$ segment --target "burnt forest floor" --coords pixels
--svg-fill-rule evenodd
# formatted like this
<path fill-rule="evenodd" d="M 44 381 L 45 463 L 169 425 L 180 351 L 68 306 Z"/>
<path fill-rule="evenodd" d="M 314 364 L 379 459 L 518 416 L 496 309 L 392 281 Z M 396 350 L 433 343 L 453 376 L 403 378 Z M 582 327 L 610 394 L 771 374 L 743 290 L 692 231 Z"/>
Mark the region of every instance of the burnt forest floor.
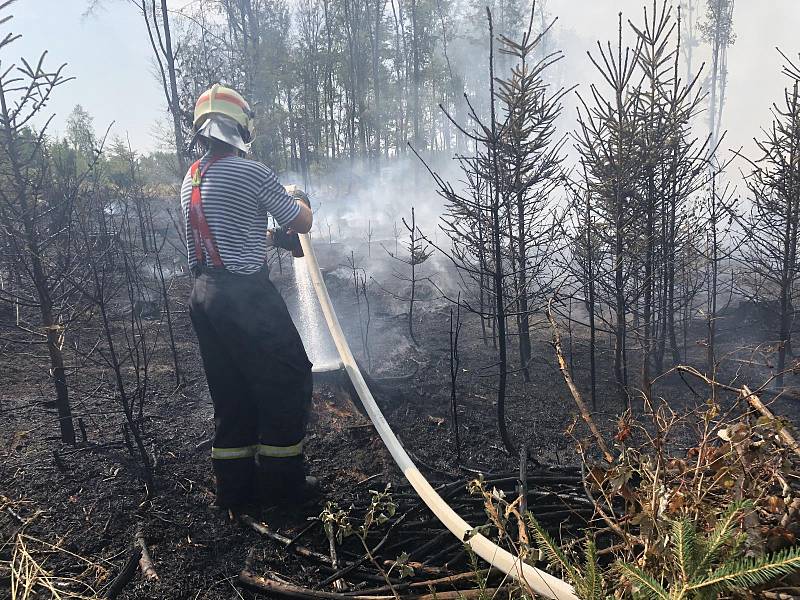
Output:
<path fill-rule="evenodd" d="M 258 572 L 271 571 L 296 584 L 312 586 L 330 572 L 285 550 L 282 545 L 230 520 L 228 514 L 213 507 L 213 484 L 207 440 L 213 432 L 212 411 L 196 343 L 184 306 L 191 281 L 181 277 L 173 286 L 179 357 L 187 384 L 177 390 L 167 352 L 160 353 L 152 370 L 151 393 L 141 423 L 148 451 L 156 458 L 155 488 L 147 491 L 136 460 L 122 440 L 120 408 L 91 394 L 91 387 L 76 382 L 72 393 L 73 411 L 85 421 L 89 442 L 72 447 L 60 444 L 42 348 L 3 343 L 0 388 L 0 556 L 0 598 L 10 596 L 9 562 L 14 552 L 15 533 L 23 531 L 28 545 L 54 574 L 88 581 L 100 590 L 122 569 L 139 529 L 148 543 L 159 579 L 148 583 L 138 573 L 119 598 L 231 599 L 261 597 L 237 585 L 237 576 L 247 562 Z M 489 478 L 516 470 L 520 459 L 504 452 L 496 429 L 495 350 L 481 339 L 477 319 L 467 315 L 461 335 L 457 414 L 459 422 L 460 460 L 457 456 L 451 411 L 449 357 L 449 305 L 424 286 L 415 310 L 416 345 L 409 342 L 404 304 L 375 284 L 370 284 L 370 362 L 363 353 L 358 316 L 366 308 L 357 304 L 345 263 L 345 251 L 333 245 L 319 251 L 329 290 L 354 352 L 379 383 L 378 401 L 394 431 L 431 481 L 439 486 L 483 471 Z M 389 557 L 412 551 L 440 533 L 425 511 L 416 509 L 412 494 L 371 425 L 336 385 L 316 385 L 306 448 L 309 471 L 322 481 L 323 498 L 362 512 L 371 491 L 392 483 L 398 503 L 416 512 L 417 533 L 386 551 Z M 577 412 L 557 369 L 546 322 L 539 318 L 534 333 L 530 383 L 517 371 L 510 378 L 506 417 L 512 440 L 527 447 L 532 461 L 569 470 L 577 464 L 576 441 L 586 435 L 581 424 L 566 434 Z M 769 372 L 752 350 L 763 339 L 736 319 L 720 320 L 720 344 L 729 352 L 719 379 L 758 386 Z M 599 337 L 596 417 L 605 431 L 612 431 L 621 408 L 610 368 L 612 352 L 607 335 Z M 703 404 L 705 388 L 672 376 L 661 379 L 653 391 L 679 412 Z M 320 506 L 289 510 L 267 509 L 256 517 L 289 537 L 305 530 Z M 588 394 L 588 335 L 577 329 L 569 339 L 565 328 L 562 332 L 578 385 Z M 321 527 L 311 527 L 298 542 L 326 553 L 327 545 Z M 273 278 L 292 306 L 295 294 L 292 277 L 273 268 Z M 777 413 L 797 417 L 799 402 L 786 395 L 774 405 Z M 389 289 L 390 279 L 367 258 L 362 260 L 368 272 Z M 700 344 L 689 342 L 689 361 L 701 366 L 705 350 Z M 361 555 L 359 544 L 342 547 L 345 559 Z M 701 322 L 689 338 L 703 339 Z M 435 550 L 455 542 L 444 535 Z M 633 411 L 642 411 L 641 402 L 634 401 Z M 461 571 L 470 567 L 462 556 Z M 479 505 L 470 516 L 479 519 Z M 636 380 L 634 355 L 631 377 Z"/>

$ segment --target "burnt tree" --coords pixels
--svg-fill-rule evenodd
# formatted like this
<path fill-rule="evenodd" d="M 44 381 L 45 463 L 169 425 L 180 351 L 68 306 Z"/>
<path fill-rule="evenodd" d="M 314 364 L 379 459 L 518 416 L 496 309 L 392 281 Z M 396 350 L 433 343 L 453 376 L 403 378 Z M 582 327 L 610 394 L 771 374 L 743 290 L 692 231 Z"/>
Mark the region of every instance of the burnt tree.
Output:
<path fill-rule="evenodd" d="M 752 208 L 746 219 L 745 260 L 757 279 L 763 296 L 776 301 L 778 306 L 778 347 L 777 384 L 782 385 L 787 355 L 792 355 L 792 325 L 794 319 L 799 267 L 798 258 L 798 233 L 800 226 L 800 70 L 788 59 L 783 72 L 789 79 L 782 103 L 773 105 L 773 125 L 764 132 L 764 138 L 756 141 L 762 156 L 756 161 L 751 161 L 752 170 L 746 182 L 752 199 Z"/>
<path fill-rule="evenodd" d="M 63 189 L 63 196 L 53 192 L 46 135 L 49 118 L 39 130 L 33 130 L 33 123 L 38 119 L 56 87 L 65 82 L 64 65 L 52 70 L 45 68 L 45 52 L 34 63 L 23 60 L 21 66 L 5 62 L 0 79 L 0 220 L 7 267 L 13 271 L 12 279 L 20 283 L 19 287 L 4 290 L 0 295 L 3 300 L 38 312 L 38 323 L 28 328 L 23 320 L 17 319 L 18 328 L 46 347 L 48 355 L 62 442 L 75 443 L 75 432 L 70 404 L 63 348 L 65 328 L 70 317 L 70 303 L 74 290 L 68 285 L 63 285 L 63 274 L 75 268 L 79 255 L 73 251 L 71 234 L 74 206 L 70 191 Z M 0 53 L 7 55 L 7 47 L 20 36 L 9 33 L 0 42 Z M 78 184 L 79 176 L 71 183 Z"/>

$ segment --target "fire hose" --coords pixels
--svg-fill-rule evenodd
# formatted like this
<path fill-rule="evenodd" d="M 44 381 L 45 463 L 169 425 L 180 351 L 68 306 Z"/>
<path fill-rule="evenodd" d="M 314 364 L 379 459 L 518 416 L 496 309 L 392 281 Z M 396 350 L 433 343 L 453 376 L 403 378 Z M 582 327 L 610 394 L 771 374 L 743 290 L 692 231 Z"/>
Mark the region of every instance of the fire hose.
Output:
<path fill-rule="evenodd" d="M 371 421 L 397 465 L 416 492 L 432 512 L 453 535 L 470 546 L 475 553 L 491 565 L 515 579 L 535 593 L 554 600 L 577 600 L 574 589 L 566 582 L 524 562 L 483 535 L 474 532 L 472 527 L 452 509 L 430 484 L 413 462 L 390 427 L 369 389 L 346 340 L 323 279 L 309 235 L 299 235 L 311 280 L 326 322 L 344 368 L 352 383 Z"/>

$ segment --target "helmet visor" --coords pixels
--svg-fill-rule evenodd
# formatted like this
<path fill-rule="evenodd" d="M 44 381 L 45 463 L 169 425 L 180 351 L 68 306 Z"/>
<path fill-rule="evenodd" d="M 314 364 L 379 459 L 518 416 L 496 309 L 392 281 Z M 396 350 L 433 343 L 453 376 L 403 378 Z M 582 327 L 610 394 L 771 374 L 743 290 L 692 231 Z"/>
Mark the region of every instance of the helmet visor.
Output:
<path fill-rule="evenodd" d="M 245 153 L 250 152 L 250 144 L 244 140 L 238 124 L 234 119 L 218 114 L 214 114 L 209 116 L 201 126 L 197 133 L 204 137 L 219 140 L 232 146 Z"/>

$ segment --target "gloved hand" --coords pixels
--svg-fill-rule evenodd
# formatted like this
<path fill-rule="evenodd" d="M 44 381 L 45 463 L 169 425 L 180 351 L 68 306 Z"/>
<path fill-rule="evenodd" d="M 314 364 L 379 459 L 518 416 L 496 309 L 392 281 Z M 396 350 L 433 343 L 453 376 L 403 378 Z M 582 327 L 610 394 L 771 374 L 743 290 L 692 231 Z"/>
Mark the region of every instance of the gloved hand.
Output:
<path fill-rule="evenodd" d="M 302 256 L 302 250 L 298 235 L 295 233 L 290 233 L 287 227 L 282 227 L 276 228 L 268 230 L 268 239 L 271 237 L 272 245 L 290 251 L 295 255 Z"/>
<path fill-rule="evenodd" d="M 304 256 L 298 235 L 289 229 L 283 228 L 273 233 L 274 245 L 291 251 L 294 258 L 301 258 Z M 310 209 L 311 209 L 310 199 L 304 190 L 296 185 L 292 184 L 285 186 L 286 193 L 300 202 Z"/>

